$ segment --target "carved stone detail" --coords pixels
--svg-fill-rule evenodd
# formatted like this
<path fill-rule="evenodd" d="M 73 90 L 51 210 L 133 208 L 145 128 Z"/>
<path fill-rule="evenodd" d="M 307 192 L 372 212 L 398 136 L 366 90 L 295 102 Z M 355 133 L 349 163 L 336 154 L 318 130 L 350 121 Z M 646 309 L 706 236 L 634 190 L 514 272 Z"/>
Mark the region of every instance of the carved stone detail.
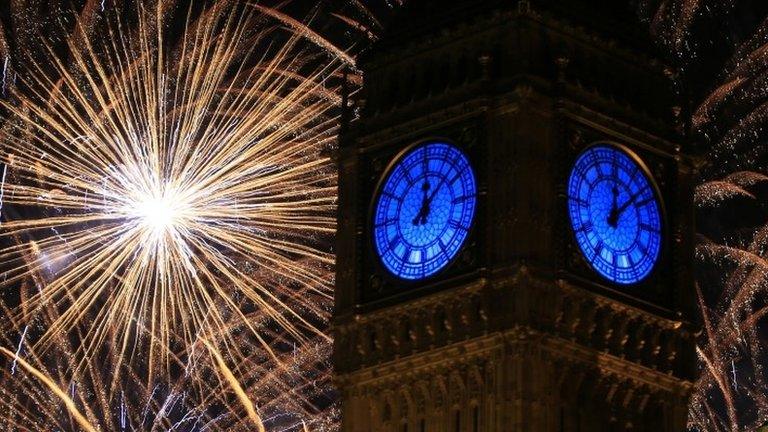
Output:
<path fill-rule="evenodd" d="M 673 125 L 658 115 L 664 103 L 656 63 L 637 61 L 637 54 L 538 10 L 527 1 L 520 1 L 520 9 L 504 6 L 498 11 L 381 53 L 361 66 L 366 74 L 359 120 L 347 130 L 348 151 L 340 154 L 340 163 L 353 159 L 355 170 L 341 170 L 340 183 L 356 194 L 342 209 L 354 215 L 353 221 L 340 223 L 346 237 L 354 230 L 356 242 L 339 249 L 342 295 L 350 299 L 336 317 L 334 362 L 343 399 L 344 432 L 442 432 L 592 430 L 680 430 L 685 423 L 685 400 L 691 386 L 693 341 L 688 312 L 677 314 L 690 299 L 675 302 L 673 295 L 691 275 L 660 272 L 646 289 L 631 293 L 601 284 L 572 241 L 565 204 L 568 172 L 575 155 L 592 142 L 607 140 L 623 143 L 636 150 L 664 182 L 665 203 L 681 197 L 675 190 L 686 161 L 670 132 Z M 372 257 L 365 231 L 373 190 L 394 156 L 413 141 L 436 136 L 446 137 L 469 149 L 478 173 L 478 215 L 471 239 L 449 270 L 423 284 L 402 284 L 383 273 Z M 686 264 L 683 241 L 673 241 L 666 264 L 676 271 Z M 679 226 L 670 226 L 670 235 L 688 239 Z"/>

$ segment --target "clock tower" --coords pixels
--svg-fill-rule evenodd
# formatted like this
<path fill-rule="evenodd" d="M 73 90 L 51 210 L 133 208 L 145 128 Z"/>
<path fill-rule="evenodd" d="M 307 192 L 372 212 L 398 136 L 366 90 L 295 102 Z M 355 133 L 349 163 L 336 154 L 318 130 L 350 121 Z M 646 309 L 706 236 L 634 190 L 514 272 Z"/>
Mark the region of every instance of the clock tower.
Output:
<path fill-rule="evenodd" d="M 619 2 L 563 1 L 497 1 L 420 0 L 407 3 L 380 42 L 360 61 L 365 83 L 346 109 L 339 151 L 339 198 L 334 361 L 341 401 L 343 431 L 459 432 L 464 431 L 683 431 L 686 425 L 687 401 L 695 374 L 696 301 L 693 280 L 693 188 L 696 162 L 692 149 L 681 141 L 670 82 L 639 22 Z"/>

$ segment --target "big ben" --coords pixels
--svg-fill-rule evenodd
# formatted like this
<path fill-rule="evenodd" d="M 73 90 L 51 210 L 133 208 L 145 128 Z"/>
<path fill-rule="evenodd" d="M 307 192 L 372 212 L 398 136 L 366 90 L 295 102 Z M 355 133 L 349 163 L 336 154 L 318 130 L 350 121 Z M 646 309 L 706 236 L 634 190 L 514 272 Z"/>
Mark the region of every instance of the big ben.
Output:
<path fill-rule="evenodd" d="M 688 397 L 695 374 L 694 337 L 697 328 L 692 266 L 694 221 L 692 201 L 696 159 L 677 128 L 675 100 L 663 65 L 632 15 L 621 5 L 587 1 L 419 1 L 405 5 L 380 42 L 360 61 L 365 81 L 346 117 L 339 150 L 339 197 L 334 360 L 342 402 L 343 431 L 680 431 L 685 429 Z"/>

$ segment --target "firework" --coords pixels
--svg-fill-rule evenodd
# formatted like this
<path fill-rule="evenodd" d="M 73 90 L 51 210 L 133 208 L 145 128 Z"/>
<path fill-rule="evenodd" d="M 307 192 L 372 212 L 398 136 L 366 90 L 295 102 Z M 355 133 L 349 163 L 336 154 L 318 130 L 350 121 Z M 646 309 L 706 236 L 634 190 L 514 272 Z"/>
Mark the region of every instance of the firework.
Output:
<path fill-rule="evenodd" d="M 341 71 L 354 61 L 346 50 L 283 11 L 245 2 L 140 2 L 124 8 L 89 0 L 80 12 L 63 10 L 60 20 L 46 24 L 62 36 L 41 38 L 22 24 L 35 22 L 31 11 L 12 9 L 19 49 L 0 38 L 4 121 L 0 137 L 0 160 L 3 165 L 0 207 L 3 211 L 0 289 L 4 292 L 0 325 L 1 424 L 4 430 L 283 430 L 332 428 L 335 416 L 329 377 L 327 324 L 332 304 L 333 258 L 328 246 L 335 229 L 335 172 L 329 156 L 335 141 Z M 360 20 L 336 10 L 332 17 L 371 38 L 377 22 L 360 4 L 352 5 Z"/>
<path fill-rule="evenodd" d="M 765 255 L 768 245 L 768 224 L 763 211 L 768 183 L 764 124 L 768 114 L 768 109 L 764 103 L 768 79 L 764 66 L 768 55 L 768 21 L 751 11 L 748 2 L 677 0 L 669 2 L 640 1 L 640 15 L 647 19 L 658 42 L 667 49 L 675 64 L 678 89 L 685 89 L 685 99 L 692 99 L 688 133 L 707 159 L 695 197 L 699 215 L 699 243 L 697 248 L 699 300 L 703 324 L 703 334 L 698 350 L 701 374 L 692 398 L 689 424 L 692 430 L 709 431 L 753 430 L 768 420 L 768 382 L 764 367 L 768 358 L 765 348 L 766 298 L 768 291 L 768 263 Z M 739 20 L 739 16 L 751 16 L 750 20 Z"/>
<path fill-rule="evenodd" d="M 111 362 L 116 360 L 117 354 L 107 351 L 98 362 L 93 362 L 82 372 L 73 371 L 67 361 L 76 348 L 61 339 L 57 345 L 59 359 L 41 358 L 24 345 L 20 355 L 0 347 L 0 356 L 15 359 L 15 368 L 4 368 L 0 373 L 0 408 L 3 430 L 106 430 L 115 431 L 144 430 L 148 431 L 257 430 L 264 428 L 271 431 L 299 430 L 305 427 L 315 430 L 333 429 L 336 414 L 333 408 L 312 406 L 327 399 L 328 385 L 319 374 L 328 366 L 319 362 L 328 356 L 327 345 L 307 344 L 282 357 L 280 361 L 288 369 L 282 369 L 260 356 L 253 356 L 236 364 L 226 357 L 209 341 L 201 341 L 179 366 L 184 371 L 172 380 L 147 387 L 140 369 L 134 364 L 122 363 L 119 382 L 110 390 L 108 382 L 112 379 Z"/>

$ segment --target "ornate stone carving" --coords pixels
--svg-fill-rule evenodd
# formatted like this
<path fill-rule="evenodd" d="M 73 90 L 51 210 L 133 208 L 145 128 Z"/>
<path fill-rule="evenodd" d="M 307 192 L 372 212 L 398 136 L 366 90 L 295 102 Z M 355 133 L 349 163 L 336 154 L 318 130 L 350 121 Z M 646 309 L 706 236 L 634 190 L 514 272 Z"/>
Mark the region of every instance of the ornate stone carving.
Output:
<path fill-rule="evenodd" d="M 608 428 L 663 431 L 686 421 L 673 407 L 684 406 L 689 389 L 687 358 L 693 343 L 689 326 L 668 294 L 678 289 L 675 273 L 661 273 L 646 289 L 628 292 L 600 283 L 572 243 L 564 205 L 569 163 L 588 144 L 602 140 L 618 141 L 637 149 L 662 181 L 665 198 L 681 196 L 676 191 L 686 160 L 666 133 L 671 126 L 637 107 L 638 102 L 627 98 L 636 90 L 618 86 L 611 73 L 653 88 L 655 63 L 642 70 L 635 67 L 637 54 L 523 3 L 410 42 L 396 52 L 384 53 L 367 64 L 366 105 L 348 140 L 354 142 L 340 154 L 340 164 L 355 160 L 355 170 L 342 170 L 340 183 L 357 194 L 344 210 L 354 213 L 355 251 L 339 251 L 354 271 L 339 268 L 347 301 L 333 325 L 337 336 L 335 358 L 343 395 L 362 395 L 343 405 L 344 413 L 371 421 L 346 423 L 345 432 L 395 431 L 452 432 L 458 419 L 461 432 L 479 430 L 601 430 Z M 381 273 L 370 253 L 365 232 L 372 191 L 395 154 L 414 141 L 435 136 L 449 137 L 469 150 L 478 170 L 479 218 L 470 241 L 448 272 L 422 284 L 405 284 Z M 671 267 L 679 270 L 686 261 L 678 251 L 687 246 L 680 240 L 671 245 Z M 671 235 L 684 239 L 683 227 L 670 227 Z"/>

